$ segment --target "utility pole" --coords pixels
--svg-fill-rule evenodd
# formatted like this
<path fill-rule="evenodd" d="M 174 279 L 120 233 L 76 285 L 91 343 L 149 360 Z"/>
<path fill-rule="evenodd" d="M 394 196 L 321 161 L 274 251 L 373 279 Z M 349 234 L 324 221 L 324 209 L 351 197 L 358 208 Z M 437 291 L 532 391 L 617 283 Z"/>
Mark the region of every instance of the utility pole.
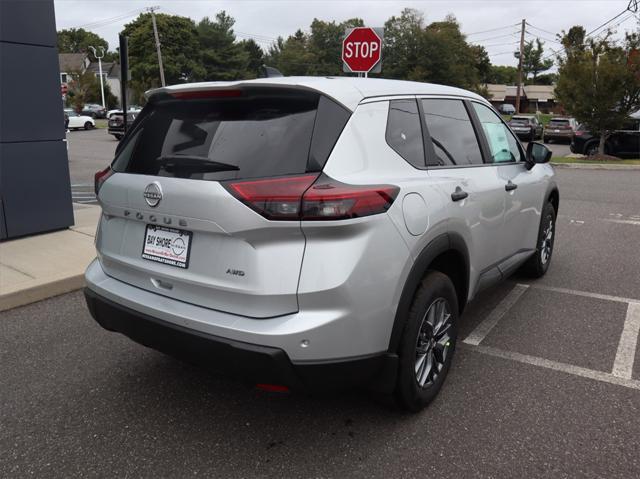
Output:
<path fill-rule="evenodd" d="M 520 112 L 521 88 L 523 71 L 523 63 L 524 43 L 526 23 L 526 19 L 522 20 L 521 32 L 519 53 L 518 74 L 518 79 L 516 100 L 516 104 L 515 108 L 518 115 Z"/>
<path fill-rule="evenodd" d="M 150 7 L 146 9 L 151 13 L 154 34 L 158 60 L 160 74 L 161 84 L 164 88 L 165 84 L 165 80 L 162 60 L 161 51 L 161 47 L 157 27 L 155 14 L 155 10 L 159 9 L 160 7 L 156 6 L 154 7 Z"/>
<path fill-rule="evenodd" d="M 99 76 L 100 80 L 101 92 L 102 108 L 106 108 L 105 104 L 104 89 L 104 83 L 101 63 L 101 59 L 104 57 L 105 53 L 104 47 L 100 46 L 101 54 L 99 57 L 96 52 L 96 48 L 92 46 L 87 47 L 92 50 L 95 58 L 98 59 L 99 65 Z"/>

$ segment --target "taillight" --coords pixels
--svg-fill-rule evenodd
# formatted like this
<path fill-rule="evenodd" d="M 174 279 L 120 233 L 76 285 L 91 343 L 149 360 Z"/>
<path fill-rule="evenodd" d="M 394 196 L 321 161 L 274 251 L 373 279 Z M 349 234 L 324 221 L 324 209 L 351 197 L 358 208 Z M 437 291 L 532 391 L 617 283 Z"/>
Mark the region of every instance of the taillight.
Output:
<path fill-rule="evenodd" d="M 585 133 L 583 131 L 577 130 L 575 132 L 574 130 L 574 135 L 577 136 L 581 136 Z"/>
<path fill-rule="evenodd" d="M 303 197 L 302 206 L 302 220 L 334 220 L 355 218 L 373 215 L 386 212 L 392 204 L 400 190 L 397 186 L 387 185 L 350 185 L 341 183 L 323 175 L 312 187 L 307 190 Z"/>
<path fill-rule="evenodd" d="M 94 190 L 97 197 L 99 190 L 102 185 L 114 172 L 111 168 L 112 167 L 108 167 L 94 174 Z"/>
<path fill-rule="evenodd" d="M 245 181 L 234 181 L 226 183 L 226 188 L 238 199 L 266 218 L 272 220 L 303 220 L 308 221 L 349 219 L 367 216 L 386 212 L 392 204 L 399 191 L 399 187 L 390 185 L 348 185 L 334 180 L 324 175 L 309 174 L 305 175 Z"/>

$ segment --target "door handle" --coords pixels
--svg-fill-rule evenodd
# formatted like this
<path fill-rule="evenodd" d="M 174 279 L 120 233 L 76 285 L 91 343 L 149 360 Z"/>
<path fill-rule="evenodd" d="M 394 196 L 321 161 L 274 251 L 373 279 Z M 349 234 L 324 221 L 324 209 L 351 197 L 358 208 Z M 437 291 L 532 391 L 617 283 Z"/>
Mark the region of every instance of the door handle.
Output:
<path fill-rule="evenodd" d="M 507 184 L 505 185 L 505 189 L 506 191 L 510 191 L 514 190 L 518 188 L 518 185 L 514 183 L 509 180 Z"/>
<path fill-rule="evenodd" d="M 458 186 L 455 191 L 451 194 L 451 197 L 452 201 L 456 202 L 464 199 L 468 197 L 469 196 L 467 192 L 463 190 Z"/>

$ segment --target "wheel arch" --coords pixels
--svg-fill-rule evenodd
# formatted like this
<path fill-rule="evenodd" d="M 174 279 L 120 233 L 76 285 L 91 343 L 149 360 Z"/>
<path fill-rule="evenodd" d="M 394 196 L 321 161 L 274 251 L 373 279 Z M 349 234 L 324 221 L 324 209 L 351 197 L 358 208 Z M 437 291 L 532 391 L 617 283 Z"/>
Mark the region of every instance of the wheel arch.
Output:
<path fill-rule="evenodd" d="M 559 192 L 558 188 L 554 186 L 551 190 L 547 195 L 547 202 L 551 202 L 554 208 L 556 216 L 557 216 L 559 207 Z"/>
<path fill-rule="evenodd" d="M 422 280 L 429 271 L 435 270 L 447 275 L 453 283 L 458 297 L 459 305 L 459 313 L 463 312 L 467 302 L 469 286 L 469 254 L 464 239 L 459 235 L 452 233 L 445 233 L 432 240 L 420 253 L 415 260 L 403 287 L 395 316 L 389 344 L 389 352 L 396 353 L 398 349 L 405 324 L 406 318 L 409 312 L 414 295 Z"/>

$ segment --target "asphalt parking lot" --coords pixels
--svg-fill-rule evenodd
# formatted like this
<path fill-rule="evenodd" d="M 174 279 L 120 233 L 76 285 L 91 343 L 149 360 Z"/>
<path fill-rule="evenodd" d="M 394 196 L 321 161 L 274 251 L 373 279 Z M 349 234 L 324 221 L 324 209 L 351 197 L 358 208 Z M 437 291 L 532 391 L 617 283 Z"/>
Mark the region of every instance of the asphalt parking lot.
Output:
<path fill-rule="evenodd" d="M 462 318 L 459 347 L 449 376 L 440 394 L 428 409 L 417 415 L 404 414 L 382 399 L 357 391 L 325 397 L 267 394 L 230 379 L 218 377 L 133 343 L 119 335 L 106 332 L 92 321 L 79 291 L 0 314 L 0 409 L 4 413 L 0 431 L 0 477 L 48 476 L 181 477 L 200 475 L 222 477 L 591 477 L 640 477 L 640 349 L 637 344 L 640 325 L 640 171 L 617 171 L 557 169 L 561 197 L 554 258 L 545 278 L 535 281 L 516 275 L 472 303 Z M 74 156 L 91 153 L 90 135 L 108 135 L 101 131 L 72 133 L 70 149 Z M 81 167 L 97 171 L 102 157 L 88 161 Z M 74 146 L 75 135 L 84 137 Z"/>

